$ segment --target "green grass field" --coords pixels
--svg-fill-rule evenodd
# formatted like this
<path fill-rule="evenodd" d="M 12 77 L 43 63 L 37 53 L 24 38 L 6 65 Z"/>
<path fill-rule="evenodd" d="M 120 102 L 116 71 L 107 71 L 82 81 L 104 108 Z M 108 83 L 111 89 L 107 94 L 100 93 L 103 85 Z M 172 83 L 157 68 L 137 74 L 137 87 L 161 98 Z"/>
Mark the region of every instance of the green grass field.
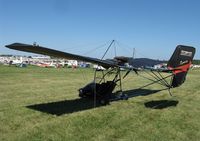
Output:
<path fill-rule="evenodd" d="M 169 96 L 168 91 L 160 91 L 150 95 L 133 97 L 126 101 L 120 101 L 112 102 L 110 105 L 93 108 L 93 102 L 82 99 L 79 99 L 77 89 L 83 86 L 93 79 L 93 70 L 85 69 L 61 69 L 30 67 L 24 68 L 10 67 L 0 65 L 0 141 L 9 140 L 7 141 L 17 140 L 22 141 L 39 140 L 43 141 L 48 140 L 78 140 L 91 140 L 110 141 L 120 140 L 169 141 L 173 140 L 180 141 L 196 141 L 200 139 L 200 70 L 194 70 L 190 71 L 186 81 L 182 86 L 172 90 L 173 97 Z M 123 83 L 124 91 L 134 89 L 145 84 L 146 80 L 140 78 L 131 73 Z M 160 109 L 146 108 L 145 103 L 160 100 L 168 100 L 178 102 L 177 106 L 171 106 Z M 149 88 L 151 90 L 163 89 L 158 85 L 154 85 Z"/>

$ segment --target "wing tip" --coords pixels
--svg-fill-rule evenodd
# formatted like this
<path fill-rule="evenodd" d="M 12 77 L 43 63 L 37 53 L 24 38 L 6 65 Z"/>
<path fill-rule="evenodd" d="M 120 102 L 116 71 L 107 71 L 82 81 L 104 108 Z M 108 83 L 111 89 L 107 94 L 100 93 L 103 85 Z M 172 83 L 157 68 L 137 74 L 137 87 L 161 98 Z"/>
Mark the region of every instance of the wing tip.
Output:
<path fill-rule="evenodd" d="M 30 45 L 22 43 L 17 42 L 10 44 L 4 46 L 11 49 L 21 46 L 30 46 Z"/>

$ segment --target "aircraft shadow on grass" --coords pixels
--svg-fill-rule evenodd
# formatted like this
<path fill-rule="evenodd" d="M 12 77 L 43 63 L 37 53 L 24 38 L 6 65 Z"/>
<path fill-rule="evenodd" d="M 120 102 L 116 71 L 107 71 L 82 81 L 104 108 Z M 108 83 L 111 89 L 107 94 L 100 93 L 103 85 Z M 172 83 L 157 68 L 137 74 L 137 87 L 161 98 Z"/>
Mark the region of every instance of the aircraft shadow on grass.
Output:
<path fill-rule="evenodd" d="M 79 99 L 67 100 L 54 102 L 48 103 L 43 103 L 39 104 L 31 105 L 26 106 L 27 108 L 50 114 L 58 116 L 60 116 L 64 114 L 68 114 L 89 109 L 94 108 L 94 103 L 92 100 L 84 98 L 77 98 Z M 124 95 L 125 94 L 130 98 L 140 96 L 146 96 L 152 94 L 154 94 L 160 91 L 164 90 L 165 89 L 158 90 L 140 89 L 136 89 L 132 90 L 124 91 Z M 176 106 L 178 102 L 171 102 L 166 100 L 162 101 L 153 101 L 147 102 L 145 103 L 145 107 L 151 108 L 158 109 L 166 108 L 170 106 Z M 97 103 L 96 102 L 96 107 L 99 107 L 103 105 L 101 105 Z M 114 100 L 112 101 L 115 101 L 120 100 L 118 99 Z M 163 103 L 165 104 L 162 104 Z"/>
<path fill-rule="evenodd" d="M 177 100 L 158 100 L 154 101 L 149 101 L 144 103 L 145 107 L 147 108 L 158 109 L 162 109 L 167 108 L 173 106 L 177 106 L 178 102 Z M 126 94 L 130 97 L 128 98 L 132 97 L 141 96 L 145 96 L 156 93 L 163 90 L 167 90 L 166 89 L 156 90 L 140 89 L 136 89 L 132 90 L 126 91 Z"/>
<path fill-rule="evenodd" d="M 155 109 L 163 109 L 168 107 L 175 106 L 173 107 L 177 106 L 178 102 L 177 100 L 159 100 L 155 101 L 151 101 L 144 103 L 145 107 Z"/>

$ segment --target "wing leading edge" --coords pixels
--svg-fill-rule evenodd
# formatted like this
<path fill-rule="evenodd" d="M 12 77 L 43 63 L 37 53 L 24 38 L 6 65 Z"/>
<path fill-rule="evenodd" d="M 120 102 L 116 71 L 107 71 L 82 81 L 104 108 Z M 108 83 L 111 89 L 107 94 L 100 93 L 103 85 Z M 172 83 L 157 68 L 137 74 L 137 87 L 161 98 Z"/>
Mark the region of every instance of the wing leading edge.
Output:
<path fill-rule="evenodd" d="M 113 67 L 118 67 L 118 66 L 115 62 L 107 60 L 103 60 L 95 58 L 88 57 L 74 54 L 64 52 L 48 48 L 36 45 L 32 45 L 20 43 L 12 43 L 14 44 L 6 45 L 5 47 L 16 50 L 28 52 L 39 54 L 41 54 L 45 55 L 59 58 L 70 59 L 84 61 L 89 62 L 100 65 L 106 68 Z"/>

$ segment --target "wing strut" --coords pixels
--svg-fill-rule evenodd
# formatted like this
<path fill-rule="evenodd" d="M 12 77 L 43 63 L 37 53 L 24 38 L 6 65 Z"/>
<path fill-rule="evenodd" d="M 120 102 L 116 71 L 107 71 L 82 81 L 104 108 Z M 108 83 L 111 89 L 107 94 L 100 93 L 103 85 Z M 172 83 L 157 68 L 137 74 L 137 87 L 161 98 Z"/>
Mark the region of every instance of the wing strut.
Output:
<path fill-rule="evenodd" d="M 96 107 L 97 103 L 96 104 L 97 98 L 97 90 L 96 86 L 97 72 L 98 66 L 95 70 L 94 77 L 94 85 L 95 83 L 94 88 L 94 107 Z M 101 59 L 101 61 L 102 61 L 109 50 L 114 42 L 116 41 L 114 40 L 112 40 L 110 44 L 103 55 Z M 105 77 L 107 74 L 108 73 L 104 74 L 103 70 L 102 72 L 102 76 L 103 75 L 100 81 L 100 84 L 103 79 L 105 82 Z M 121 86 L 121 83 L 120 84 Z"/>

